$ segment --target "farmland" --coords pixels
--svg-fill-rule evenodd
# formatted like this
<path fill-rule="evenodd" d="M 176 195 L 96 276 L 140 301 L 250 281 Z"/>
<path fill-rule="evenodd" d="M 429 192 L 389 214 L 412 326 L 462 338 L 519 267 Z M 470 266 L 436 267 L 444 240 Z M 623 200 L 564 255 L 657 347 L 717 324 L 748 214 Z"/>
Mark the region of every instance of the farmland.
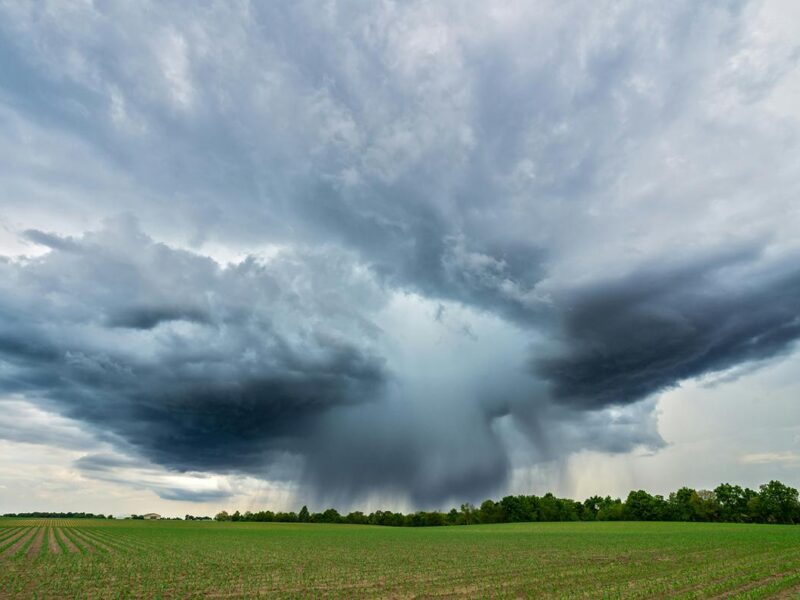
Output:
<path fill-rule="evenodd" d="M 796 597 L 800 592 L 800 527 L 782 526 L 691 523 L 546 523 L 414 528 L 309 524 L 31 519 L 0 519 L 0 597 L 310 597 L 585 597 Z"/>

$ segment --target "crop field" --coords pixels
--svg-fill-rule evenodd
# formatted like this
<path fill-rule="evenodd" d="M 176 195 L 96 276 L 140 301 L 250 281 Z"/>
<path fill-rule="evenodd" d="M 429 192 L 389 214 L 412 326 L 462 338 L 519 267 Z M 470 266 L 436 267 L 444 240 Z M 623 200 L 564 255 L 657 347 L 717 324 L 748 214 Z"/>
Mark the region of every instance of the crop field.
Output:
<path fill-rule="evenodd" d="M 426 597 L 554 597 L 613 598 L 800 597 L 800 526 L 669 523 L 547 523 L 415 528 L 309 524 L 0 519 L 0 597 L 80 598 L 293 597 L 380 597 L 403 598 Z"/>

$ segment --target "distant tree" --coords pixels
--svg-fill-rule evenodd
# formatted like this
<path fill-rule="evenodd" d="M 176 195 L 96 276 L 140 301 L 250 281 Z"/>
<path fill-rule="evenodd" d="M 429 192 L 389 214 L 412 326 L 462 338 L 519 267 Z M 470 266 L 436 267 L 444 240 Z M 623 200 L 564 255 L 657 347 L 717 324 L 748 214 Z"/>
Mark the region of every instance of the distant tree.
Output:
<path fill-rule="evenodd" d="M 583 509 L 584 520 L 595 520 L 603 505 L 604 500 L 602 497 L 595 495 L 585 500 L 583 504 L 584 510 Z"/>
<path fill-rule="evenodd" d="M 625 517 L 625 506 L 620 498 L 614 499 L 607 495 L 602 501 L 596 517 L 600 521 L 622 521 Z"/>
<path fill-rule="evenodd" d="M 766 484 L 760 486 L 758 501 L 755 505 L 757 519 L 762 522 L 791 524 L 800 521 L 800 505 L 798 501 L 798 491 L 794 488 L 785 485 L 778 481 L 773 480 Z"/>
<path fill-rule="evenodd" d="M 362 511 L 358 511 L 351 512 L 344 518 L 345 522 L 352 524 L 368 524 L 369 522 L 368 518 Z"/>
<path fill-rule="evenodd" d="M 643 490 L 639 490 L 630 492 L 625 502 L 625 516 L 633 520 L 650 521 L 663 520 L 666 515 L 666 503 L 662 496 L 654 496 Z"/>
<path fill-rule="evenodd" d="M 300 511 L 298 515 L 298 520 L 301 522 L 310 522 L 310 516 L 308 508 L 304 505 Z"/>
<path fill-rule="evenodd" d="M 341 515 L 334 508 L 329 508 L 324 511 L 320 516 L 320 522 L 327 523 L 339 523 L 343 521 Z"/>
<path fill-rule="evenodd" d="M 447 514 L 446 519 L 446 523 L 449 525 L 455 525 L 459 524 L 459 512 L 453 507 Z"/>
<path fill-rule="evenodd" d="M 460 506 L 460 512 L 461 522 L 468 525 L 473 524 L 478 522 L 478 515 L 476 510 L 474 506 L 470 503 L 465 503 Z"/>
<path fill-rule="evenodd" d="M 617 498 L 593 496 L 582 502 L 558 497 L 549 492 L 540 497 L 533 495 L 506 496 L 498 502 L 490 499 L 483 501 L 478 509 L 468 502 L 445 513 L 438 511 L 418 511 L 409 515 L 379 510 L 367 515 L 357 510 L 343 517 L 336 509 L 330 508 L 321 513 L 311 514 L 304 505 L 299 514 L 265 511 L 240 513 L 237 509 L 231 516 L 224 510 L 214 518 L 219 521 L 263 521 L 368 524 L 398 527 L 405 526 L 418 527 L 482 523 L 593 520 L 602 521 L 636 520 L 649 521 L 661 520 L 787 523 L 800 523 L 800 501 L 797 490 L 776 481 L 760 486 L 760 492 L 723 483 L 714 490 L 696 490 L 684 487 L 670 494 L 668 499 L 642 490 L 631 491 L 625 502 Z M 57 515 L 62 518 L 93 518 L 90 513 L 25 513 L 18 515 L 5 515 L 42 518 Z M 186 516 L 186 520 L 210 518 Z M 130 518 L 142 519 L 141 515 L 134 515 Z"/>
<path fill-rule="evenodd" d="M 716 494 L 712 491 L 708 490 L 698 490 L 696 494 L 696 502 L 694 506 L 694 512 L 697 520 L 703 522 L 719 521 L 720 516 L 720 506 L 716 498 Z"/>
<path fill-rule="evenodd" d="M 503 514 L 503 520 L 507 522 L 522 522 L 531 520 L 530 515 L 526 509 L 525 503 L 522 496 L 507 496 L 501 499 L 499 504 Z"/>
<path fill-rule="evenodd" d="M 748 488 L 742 488 L 741 486 L 724 483 L 715 488 L 714 493 L 718 505 L 719 517 L 720 520 L 726 522 L 746 522 L 752 520 L 753 516 L 749 512 L 748 505 L 751 500 L 757 496 L 757 492 Z"/>
<path fill-rule="evenodd" d="M 696 521 L 696 508 L 699 503 L 699 499 L 695 490 L 687 487 L 683 487 L 669 495 L 668 506 L 669 520 L 682 521 Z"/>
<path fill-rule="evenodd" d="M 505 521 L 505 516 L 502 505 L 501 503 L 496 503 L 490 499 L 483 502 L 478 510 L 478 520 L 482 523 L 499 523 Z"/>

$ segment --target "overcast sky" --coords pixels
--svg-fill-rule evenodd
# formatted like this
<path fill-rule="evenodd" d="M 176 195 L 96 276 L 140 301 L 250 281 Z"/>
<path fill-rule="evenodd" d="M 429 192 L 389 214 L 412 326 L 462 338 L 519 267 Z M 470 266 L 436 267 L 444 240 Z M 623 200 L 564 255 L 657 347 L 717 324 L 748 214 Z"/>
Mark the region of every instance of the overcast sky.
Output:
<path fill-rule="evenodd" d="M 625 494 L 633 487 L 664 494 L 684 484 L 706 489 L 724 481 L 754 486 L 774 478 L 800 487 L 800 27 L 800 3 L 785 1 L 586 2 L 502 1 L 221 3 L 62 1 L 30 3 L 0 0 L 0 511 L 70 510 L 212 514 L 221 508 L 440 508 L 510 493 Z"/>

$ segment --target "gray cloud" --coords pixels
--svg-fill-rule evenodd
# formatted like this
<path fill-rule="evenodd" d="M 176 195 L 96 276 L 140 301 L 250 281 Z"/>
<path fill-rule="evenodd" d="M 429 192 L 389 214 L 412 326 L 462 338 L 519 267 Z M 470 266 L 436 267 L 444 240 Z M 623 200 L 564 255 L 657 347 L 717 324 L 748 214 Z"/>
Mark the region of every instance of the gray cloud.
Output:
<path fill-rule="evenodd" d="M 236 471 L 306 480 L 316 490 L 347 498 L 390 490 L 421 504 L 501 490 L 518 464 L 554 460 L 584 448 L 623 453 L 637 445 L 660 446 L 651 397 L 687 378 L 768 360 L 790 349 L 798 336 L 797 212 L 800 123 L 789 84 L 800 54 L 794 32 L 781 30 L 769 8 L 756 3 L 511 3 L 444 1 L 370 4 L 214 5 L 192 12 L 172 2 L 42 6 L 8 2 L 0 7 L 0 225 L 50 253 L 0 261 L 0 388 L 118 436 L 150 460 L 173 469 Z M 397 305 L 411 294 L 431 310 L 403 313 Z M 426 331 L 436 331 L 439 352 L 425 351 Z M 299 456 L 302 472 L 285 466 Z"/>
<path fill-rule="evenodd" d="M 163 499 L 190 502 L 211 502 L 227 499 L 234 495 L 234 490 L 228 487 L 222 488 L 212 480 L 198 475 L 185 475 L 177 478 L 154 468 L 145 461 L 117 454 L 100 453 L 85 455 L 74 461 L 73 465 L 83 476 L 96 480 L 120 484 L 152 491 Z"/>
<path fill-rule="evenodd" d="M 722 370 L 750 361 L 761 361 L 788 351 L 800 335 L 800 270 L 795 257 L 764 269 L 753 269 L 753 258 L 734 255 L 711 261 L 695 260 L 693 264 L 635 272 L 615 281 L 607 281 L 572 293 L 572 297 L 563 298 L 561 350 L 553 355 L 536 357 L 534 371 L 553 384 L 554 394 L 559 401 L 589 409 L 634 402 L 691 377 Z"/>
<path fill-rule="evenodd" d="M 37 260 L 4 264 L 3 300 L 0 304 L 0 355 L 8 370 L 2 382 L 2 391 L 45 397 L 64 414 L 114 432 L 157 462 L 177 469 L 261 469 L 273 450 L 289 451 L 315 418 L 335 406 L 376 402 L 388 377 L 383 359 L 372 349 L 374 330 L 348 313 L 347 305 L 337 306 L 350 273 L 327 258 L 320 261 L 329 271 L 322 277 L 313 272 L 313 259 L 301 263 L 290 257 L 262 265 L 252 259 L 224 270 L 208 259 L 153 243 L 127 219 L 103 231 L 72 241 L 69 249 L 57 248 Z M 323 278 L 337 278 L 340 288 L 315 289 Z M 321 294 L 302 299 L 295 294 L 305 285 Z M 141 298 L 151 307 L 143 314 Z M 136 315 L 124 322 L 118 315 Z"/>

